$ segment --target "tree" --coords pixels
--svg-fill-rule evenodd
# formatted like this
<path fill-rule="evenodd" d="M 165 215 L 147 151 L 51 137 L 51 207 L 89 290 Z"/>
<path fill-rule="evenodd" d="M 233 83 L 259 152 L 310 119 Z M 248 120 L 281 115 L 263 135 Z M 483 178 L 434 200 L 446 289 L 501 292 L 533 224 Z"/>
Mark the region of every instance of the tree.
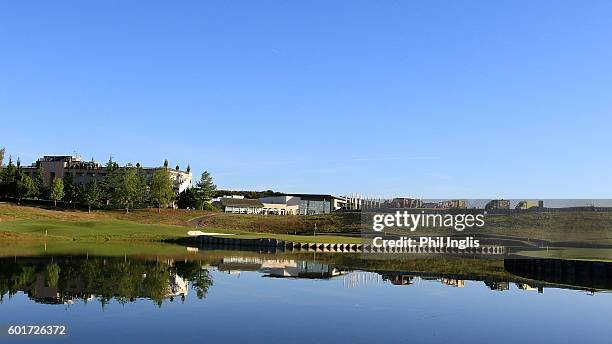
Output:
<path fill-rule="evenodd" d="M 48 196 L 48 188 L 45 188 L 44 185 L 42 176 L 44 172 L 42 166 L 40 166 L 36 171 L 34 175 L 33 180 L 36 189 L 36 193 L 35 197 L 41 198 L 45 198 L 45 196 Z"/>
<path fill-rule="evenodd" d="M 52 287 L 56 287 L 58 284 L 59 279 L 60 275 L 60 270 L 61 272 L 60 266 L 54 263 L 50 263 L 52 264 L 47 265 L 45 271 L 46 269 L 46 274 L 45 278 L 46 284 Z"/>
<path fill-rule="evenodd" d="M 179 208 L 184 209 L 202 209 L 202 204 L 197 191 L 195 188 L 188 188 L 180 193 L 178 196 L 177 204 Z"/>
<path fill-rule="evenodd" d="M 214 195 L 215 189 L 216 191 L 216 186 L 213 182 L 212 176 L 208 171 L 204 171 L 201 176 L 201 178 L 197 185 L 199 189 L 199 197 L 202 202 L 201 209 L 204 210 L 204 204 L 208 204 L 212 199 Z"/>
<path fill-rule="evenodd" d="M 120 182 L 121 177 L 119 168 L 117 163 L 112 160 L 112 157 L 110 157 L 106 165 L 107 174 L 101 182 L 101 186 L 103 193 L 103 201 L 108 204 L 115 200 L 116 190 Z"/>
<path fill-rule="evenodd" d="M 117 184 L 114 189 L 114 201 L 121 206 L 129 213 L 129 209 L 133 206 L 134 202 L 138 200 L 141 193 L 140 180 L 136 168 L 128 164 L 129 165 L 118 170 L 118 177 Z"/>
<path fill-rule="evenodd" d="M 5 153 L 5 148 L 0 148 L 0 195 L 4 194 L 3 193 L 3 175 L 2 171 L 3 167 L 3 161 Z"/>
<path fill-rule="evenodd" d="M 34 182 L 31 177 L 19 170 L 19 175 L 16 186 L 16 195 L 18 199 L 18 205 L 23 198 L 35 197 L 37 195 L 37 191 L 36 186 Z"/>
<path fill-rule="evenodd" d="M 64 200 L 73 203 L 77 203 L 80 199 L 79 191 L 81 191 L 78 185 L 74 182 L 74 178 L 71 172 L 65 173 L 63 178 L 64 192 L 65 193 Z"/>
<path fill-rule="evenodd" d="M 15 193 L 16 179 L 17 170 L 15 166 L 12 161 L 12 157 L 9 155 L 8 165 L 0 171 L 0 177 L 1 181 L 0 188 L 0 195 L 7 197 L 14 197 Z"/>
<path fill-rule="evenodd" d="M 166 160 L 165 158 L 163 166 L 164 168 L 168 168 L 168 164 L 169 165 L 167 158 Z"/>
<path fill-rule="evenodd" d="M 138 177 L 137 193 L 135 199 L 135 205 L 142 205 L 146 203 L 148 198 L 148 194 L 149 188 L 147 179 L 146 175 L 144 171 L 141 167 L 137 166 L 136 169 L 136 173 Z"/>
<path fill-rule="evenodd" d="M 150 189 L 150 195 L 151 201 L 155 203 L 158 208 L 158 212 L 160 212 L 161 207 L 166 207 L 171 201 L 174 195 L 173 186 L 170 173 L 166 168 L 162 168 L 155 171 L 151 179 L 149 187 Z"/>
<path fill-rule="evenodd" d="M 88 212 L 91 213 L 91 207 L 100 207 L 103 195 L 102 193 L 103 191 L 101 187 L 95 179 L 91 179 L 85 186 L 82 195 L 82 202 L 88 205 Z"/>
<path fill-rule="evenodd" d="M 62 179 L 56 177 L 53 181 L 51 187 L 51 193 L 50 198 L 54 201 L 54 205 L 57 206 L 57 201 L 62 199 L 64 196 L 64 187 Z"/>

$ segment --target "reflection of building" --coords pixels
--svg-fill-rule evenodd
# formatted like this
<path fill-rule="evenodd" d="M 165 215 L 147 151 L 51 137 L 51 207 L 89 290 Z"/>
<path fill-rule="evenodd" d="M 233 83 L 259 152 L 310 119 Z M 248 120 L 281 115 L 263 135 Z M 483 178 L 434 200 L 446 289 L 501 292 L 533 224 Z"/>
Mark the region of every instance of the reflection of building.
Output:
<path fill-rule="evenodd" d="M 485 285 L 486 285 L 492 290 L 502 291 L 509 290 L 509 284 L 508 282 L 496 281 L 484 281 Z"/>
<path fill-rule="evenodd" d="M 96 297 L 90 293 L 98 291 L 87 286 L 81 278 L 81 276 L 76 276 L 60 287 L 56 280 L 55 284 L 49 283 L 47 274 L 40 272 L 35 276 L 32 284 L 22 290 L 33 300 L 38 303 L 49 304 L 63 304 L 67 305 L 74 304 L 77 299 L 88 301 L 92 300 Z M 183 278 L 173 272 L 168 277 L 164 298 L 171 298 L 177 296 L 184 296 L 188 294 L 189 284 Z M 147 277 L 144 273 L 142 277 L 143 282 Z M 151 295 L 141 295 L 148 298 Z"/>
<path fill-rule="evenodd" d="M 413 281 L 414 276 L 410 275 L 382 275 L 383 281 L 389 281 L 391 284 L 396 285 L 409 285 L 413 284 L 412 279 Z"/>
<path fill-rule="evenodd" d="M 237 271 L 257 271 L 266 274 L 265 277 L 290 278 L 327 279 L 344 274 L 344 271 L 339 270 L 326 264 L 305 261 L 301 261 L 281 259 L 268 259 L 240 257 L 232 257 L 228 258 L 224 258 L 222 263 L 217 266 L 220 271 L 226 271 L 233 274 Z"/>
<path fill-rule="evenodd" d="M 465 287 L 465 280 L 457 279 L 451 279 L 443 278 L 439 281 L 443 284 L 455 287 L 457 287 L 461 288 Z"/>
<path fill-rule="evenodd" d="M 58 286 L 56 285 L 53 286 L 46 283 L 46 277 L 42 274 L 38 274 L 31 288 L 27 292 L 29 297 L 39 303 L 50 304 L 70 304 L 74 303 L 74 297 L 66 293 L 67 294 L 60 293 Z"/>
<path fill-rule="evenodd" d="M 382 275 L 372 272 L 357 271 L 353 271 L 346 274 L 343 278 L 343 286 L 347 288 L 355 288 L 363 285 L 370 284 L 379 284 L 383 282 Z"/>
<path fill-rule="evenodd" d="M 188 293 L 188 282 L 178 275 L 175 274 L 170 277 L 168 285 L 168 293 L 164 296 L 168 297 L 177 296 L 186 296 Z"/>
<path fill-rule="evenodd" d="M 526 291 L 538 291 L 538 293 L 543 293 L 543 287 L 534 287 L 528 284 L 524 283 L 515 283 L 518 289 Z"/>
<path fill-rule="evenodd" d="M 77 157 L 65 155 L 57 156 L 44 156 L 31 166 L 22 168 L 30 177 L 34 178 L 37 172 L 41 173 L 43 185 L 46 187 L 50 186 L 54 178 L 62 178 L 67 174 L 71 175 L 75 183 L 80 184 L 84 184 L 93 179 L 100 181 L 108 174 L 107 168 L 96 161 L 84 161 Z M 192 175 L 190 171 L 182 171 L 174 169 L 168 169 L 174 185 L 174 191 L 177 194 L 192 186 Z M 144 167 L 141 169 L 144 174 L 145 178 L 150 179 L 156 171 L 164 167 Z"/>
<path fill-rule="evenodd" d="M 485 206 L 486 211 L 487 210 L 502 209 L 510 209 L 510 200 L 499 199 L 497 200 L 492 200 L 488 202 Z"/>

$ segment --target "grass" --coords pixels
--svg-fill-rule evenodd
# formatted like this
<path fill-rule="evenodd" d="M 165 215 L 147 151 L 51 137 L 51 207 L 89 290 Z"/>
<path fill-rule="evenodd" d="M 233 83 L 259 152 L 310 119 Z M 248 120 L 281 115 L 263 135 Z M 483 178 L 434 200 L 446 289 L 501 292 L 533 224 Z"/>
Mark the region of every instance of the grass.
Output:
<path fill-rule="evenodd" d="M 486 226 L 482 231 L 497 234 L 530 238 L 534 238 L 556 242 L 570 242 L 575 241 L 588 243 L 607 244 L 612 244 L 612 212 L 561 212 L 557 213 L 551 212 L 549 213 L 530 213 L 507 215 L 497 215 L 486 217 Z"/>
<path fill-rule="evenodd" d="M 604 261 L 608 262 L 612 262 L 612 249 L 578 248 L 553 248 L 548 250 L 528 251 L 522 251 L 518 253 L 520 255 L 533 258 L 546 258 L 570 260 Z"/>
<path fill-rule="evenodd" d="M 204 232 L 232 233 L 237 238 L 254 238 L 265 237 L 306 242 L 360 243 L 359 228 L 362 219 L 359 213 L 340 213 L 306 216 L 273 216 L 229 214 L 205 211 L 162 209 L 160 213 L 155 209 L 138 209 L 126 213 L 122 211 L 95 211 L 90 214 L 84 211 L 76 210 L 26 206 L 19 206 L 9 203 L 0 203 L 0 240 L 26 240 L 157 241 L 185 236 L 189 228 L 196 227 Z M 554 213 L 526 213 L 510 215 L 495 215 L 486 217 L 486 226 L 476 232 L 504 235 L 516 238 L 537 239 L 547 240 L 552 243 L 573 242 L 612 244 L 612 212 L 588 212 Z M 432 235 L 432 233 L 420 231 L 418 235 Z M 315 225 L 318 236 L 313 236 Z M 46 229 L 47 237 L 43 236 Z M 445 230 L 444 235 L 450 234 Z M 468 235 L 467 229 L 463 234 Z"/>
<path fill-rule="evenodd" d="M 158 241 L 186 236 L 186 228 L 176 226 L 141 224 L 128 221 L 111 220 L 79 221 L 45 220 L 20 220 L 0 223 L 0 231 L 6 234 L 21 235 L 23 239 L 71 240 L 110 241 L 114 240 L 133 241 Z"/>
<path fill-rule="evenodd" d="M 229 233 L 235 238 L 273 238 L 281 240 L 318 243 L 359 243 L 361 238 L 335 235 L 296 235 L 286 234 L 292 232 L 303 233 L 305 230 L 295 230 L 289 226 L 296 223 L 308 223 L 312 221 L 324 222 L 325 216 L 310 217 L 306 220 L 296 216 L 257 216 L 225 214 L 195 211 L 163 209 L 159 214 L 156 210 L 148 209 L 137 210 L 126 214 L 119 211 L 98 211 L 90 213 L 76 210 L 54 210 L 36 207 L 21 206 L 5 203 L 0 203 L 0 241 L 108 241 L 141 242 L 148 241 L 155 242 L 187 236 L 193 218 L 204 216 L 203 227 L 198 228 L 204 232 Z M 329 228 L 330 223 L 340 224 L 339 217 L 331 216 L 326 220 Z M 317 231 L 321 230 L 326 227 L 317 225 Z M 261 227 L 261 233 L 252 231 Z M 266 223 L 271 224 L 270 227 L 266 227 Z M 278 228 L 285 228 L 282 232 Z"/>
<path fill-rule="evenodd" d="M 0 241 L 0 257 L 55 255 L 79 255 L 102 256 L 117 257 L 121 256 L 152 257 L 189 257 L 193 255 L 188 252 L 184 246 L 152 242 L 92 242 L 70 241 L 58 241 L 36 242 L 31 241 L 18 243 Z"/>

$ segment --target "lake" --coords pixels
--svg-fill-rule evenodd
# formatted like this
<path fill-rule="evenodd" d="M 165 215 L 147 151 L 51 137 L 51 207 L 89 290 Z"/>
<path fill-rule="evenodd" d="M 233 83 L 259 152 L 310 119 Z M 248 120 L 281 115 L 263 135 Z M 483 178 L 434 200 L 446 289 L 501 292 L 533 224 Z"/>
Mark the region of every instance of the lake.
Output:
<path fill-rule="evenodd" d="M 420 343 L 461 342 L 482 343 L 607 342 L 612 334 L 612 301 L 609 265 L 601 263 L 580 263 L 588 266 L 565 265 L 543 260 L 506 261 L 442 259 L 398 262 L 368 262 L 355 255 L 296 254 L 267 254 L 233 251 L 200 251 L 157 255 L 149 253 L 104 256 L 83 252 L 67 255 L 58 253 L 0 258 L 0 326 L 6 329 L 10 325 L 66 325 L 68 335 L 41 339 L 46 341 L 107 343 L 112 341 L 235 342 L 416 342 Z M 3 334 L 0 341 L 10 338 Z"/>

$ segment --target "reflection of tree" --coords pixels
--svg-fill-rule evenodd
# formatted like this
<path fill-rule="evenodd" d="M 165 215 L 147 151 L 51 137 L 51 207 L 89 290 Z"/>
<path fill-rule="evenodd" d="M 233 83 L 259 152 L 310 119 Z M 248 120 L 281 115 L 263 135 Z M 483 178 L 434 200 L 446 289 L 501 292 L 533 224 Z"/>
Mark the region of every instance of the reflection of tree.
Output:
<path fill-rule="evenodd" d="M 204 270 L 200 269 L 197 276 L 190 280 L 196 290 L 196 294 L 199 299 L 204 298 L 208 291 L 208 289 L 212 284 L 212 279 L 210 275 L 208 270 Z"/>
<path fill-rule="evenodd" d="M 57 286 L 58 285 L 60 269 L 59 265 L 52 263 L 46 266 L 46 276 L 45 280 L 47 285 L 53 287 Z"/>
<path fill-rule="evenodd" d="M 177 262 L 176 265 L 177 274 L 182 276 L 191 283 L 196 292 L 198 299 L 202 299 L 205 298 L 209 288 L 213 283 L 213 281 L 208 270 L 203 268 L 200 263 L 193 261 L 186 261 L 184 262 Z"/>
<path fill-rule="evenodd" d="M 181 295 L 184 288 L 176 288 L 176 275 L 192 283 L 196 291 L 198 298 L 203 298 L 212 284 L 212 279 L 207 270 L 201 268 L 201 264 L 197 262 L 180 262 L 173 266 L 168 264 L 142 260 L 129 260 L 113 258 L 97 258 L 81 259 L 69 258 L 57 260 L 50 263 L 47 258 L 30 258 L 16 261 L 12 259 L 4 261 L 0 258 L 0 302 L 5 294 L 11 296 L 21 290 L 37 300 L 43 297 L 47 298 L 45 302 L 62 302 L 67 299 L 82 299 L 86 300 L 92 296 L 96 296 L 103 306 L 113 298 L 121 303 L 131 302 L 138 298 L 149 298 L 160 306 L 165 298 L 171 298 L 176 295 Z M 56 300 L 48 300 L 54 292 L 42 297 L 37 287 L 57 288 L 57 293 L 61 296 Z"/>

